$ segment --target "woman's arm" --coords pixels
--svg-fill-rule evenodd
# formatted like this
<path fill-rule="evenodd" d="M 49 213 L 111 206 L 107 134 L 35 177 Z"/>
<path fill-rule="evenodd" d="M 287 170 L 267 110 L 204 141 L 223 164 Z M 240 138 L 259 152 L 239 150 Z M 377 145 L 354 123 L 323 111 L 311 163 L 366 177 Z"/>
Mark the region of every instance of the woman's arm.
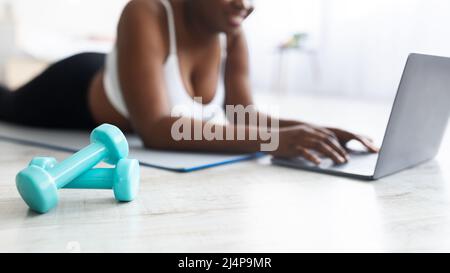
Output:
<path fill-rule="evenodd" d="M 248 47 L 245 35 L 242 29 L 234 34 L 228 35 L 227 44 L 227 57 L 225 75 L 226 101 L 225 105 L 231 105 L 235 106 L 240 105 L 246 107 L 254 104 L 254 102 L 251 90 L 250 78 L 249 57 Z M 299 121 L 288 120 L 284 119 L 276 119 L 261 112 L 257 112 L 258 117 L 265 118 L 268 122 L 268 126 L 271 127 L 271 119 L 277 122 L 280 128 L 283 128 L 293 126 L 302 125 L 303 123 Z M 257 126 L 257 124 L 251 124 L 247 118 L 245 124 L 252 126 Z"/>
<path fill-rule="evenodd" d="M 244 32 L 242 30 L 234 34 L 228 36 L 227 58 L 225 75 L 226 95 L 226 105 L 241 105 L 245 107 L 254 104 L 251 92 L 249 69 L 249 55 L 248 48 Z M 341 149 L 351 140 L 355 140 L 361 143 L 371 152 L 378 152 L 378 148 L 373 144 L 371 140 L 363 136 L 351 133 L 343 130 L 331 128 L 326 128 L 296 120 L 277 119 L 261 112 L 256 112 L 257 120 L 262 119 L 267 120 L 267 126 L 271 128 L 271 121 L 277 121 L 279 128 L 286 128 L 300 126 L 304 126 L 309 127 L 313 130 L 326 135 L 334 140 L 335 144 Z M 241 125 L 254 126 L 258 127 L 261 124 L 254 124 L 247 118 L 244 124 L 239 124 L 237 119 L 233 119 L 234 123 Z"/>
<path fill-rule="evenodd" d="M 173 125 L 180 119 L 172 117 L 169 105 L 163 69 L 166 58 L 168 54 L 169 42 L 168 34 L 161 30 L 167 29 L 165 13 L 158 1 L 148 2 L 134 0 L 130 2 L 125 9 L 120 20 L 118 30 L 118 55 L 119 77 L 124 97 L 130 116 L 130 120 L 134 129 L 140 136 L 146 146 L 150 148 L 180 150 L 206 151 L 213 152 L 256 152 L 260 150 L 261 139 L 240 141 L 234 140 L 224 141 L 216 140 L 174 140 L 171 134 Z M 242 126 L 220 126 L 216 125 L 213 129 L 225 132 L 232 131 L 235 135 L 238 129 L 243 130 L 249 135 L 253 129 Z M 190 119 L 189 120 L 193 127 L 202 129 L 208 126 L 206 122 Z M 194 135 L 190 138 L 194 139 Z"/>
<path fill-rule="evenodd" d="M 134 129 L 140 136 L 146 147 L 159 149 L 219 152 L 254 152 L 261 151 L 262 144 L 274 144 L 271 150 L 264 150 L 275 155 L 288 157 L 302 156 L 316 163 L 321 161 L 309 151 L 315 150 L 339 163 L 345 162 L 345 154 L 332 139 L 316 130 L 312 130 L 310 127 L 296 126 L 292 128 L 272 131 L 269 139 L 263 138 L 256 127 L 234 124 L 225 126 L 217 125 L 212 126 L 206 122 L 183 117 L 183 118 L 172 117 L 167 94 L 167 89 L 163 70 L 169 47 L 167 33 L 161 30 L 168 28 L 164 23 L 166 19 L 164 11 L 155 1 L 135 1 L 130 2 L 126 7 L 119 23 L 118 38 L 118 52 L 119 78 L 123 92 L 123 96 L 130 115 L 130 120 Z M 189 125 L 185 126 L 191 130 L 187 138 L 179 139 L 172 132 L 178 121 Z M 224 140 L 213 139 L 208 141 L 204 136 L 199 140 L 195 139 L 195 129 L 203 130 L 208 129 Z M 238 132 L 244 133 L 246 137 L 242 140 L 237 138 Z M 232 139 L 227 138 L 227 132 L 231 132 Z M 257 136 L 253 139 L 249 139 L 250 135 Z"/>

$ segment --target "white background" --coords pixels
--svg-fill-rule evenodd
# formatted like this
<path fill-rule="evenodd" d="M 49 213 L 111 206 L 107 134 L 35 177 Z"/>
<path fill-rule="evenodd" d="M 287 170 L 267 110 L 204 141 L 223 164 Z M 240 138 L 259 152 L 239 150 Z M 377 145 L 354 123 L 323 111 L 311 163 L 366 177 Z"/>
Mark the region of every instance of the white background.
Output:
<path fill-rule="evenodd" d="M 308 50 L 316 51 L 316 59 L 319 70 L 314 73 L 310 54 L 290 52 L 284 63 L 284 75 L 287 91 L 292 94 L 311 94 L 378 99 L 390 99 L 396 90 L 407 55 L 411 52 L 419 52 L 440 55 L 450 56 L 450 1 L 445 0 L 254 0 L 256 11 L 245 24 L 251 50 L 252 82 L 256 92 L 275 92 L 279 57 L 276 47 L 294 32 L 307 32 L 311 36 L 306 45 Z M 87 50 L 107 51 L 111 44 L 107 39 L 101 43 L 88 43 L 86 37 L 113 38 L 118 17 L 123 6 L 128 0 L 18 0 L 10 1 L 0 0 L 0 65 L 10 55 L 18 51 L 25 51 L 33 55 L 44 59 L 53 60 L 75 52 Z M 13 23 L 5 10 L 5 2 L 12 3 Z M 10 49 L 14 43 L 16 48 Z M 13 39 L 10 29 L 14 32 Z"/>

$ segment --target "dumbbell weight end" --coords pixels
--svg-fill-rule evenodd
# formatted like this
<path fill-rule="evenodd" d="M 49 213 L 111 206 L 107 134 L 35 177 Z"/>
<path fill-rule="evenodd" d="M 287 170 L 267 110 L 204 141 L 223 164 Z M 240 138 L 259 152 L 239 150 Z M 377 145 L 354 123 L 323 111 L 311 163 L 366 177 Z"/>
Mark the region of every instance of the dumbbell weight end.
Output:
<path fill-rule="evenodd" d="M 114 168 L 97 168 L 86 171 L 85 173 L 76 178 L 65 186 L 64 189 L 95 189 L 114 190 L 114 195 L 116 200 L 122 202 L 131 202 L 136 196 L 139 188 L 140 178 L 140 169 L 138 161 L 134 159 L 121 159 Z M 43 169 L 51 169 L 58 164 L 55 158 L 47 157 L 35 157 L 30 163 L 30 167 L 39 167 Z"/>
<path fill-rule="evenodd" d="M 139 188 L 140 178 L 140 171 L 139 162 L 134 159 L 122 159 L 117 164 L 115 168 L 103 169 L 93 169 L 85 173 L 68 184 L 63 188 L 68 189 L 112 189 L 116 200 L 122 202 L 131 202 L 136 196 Z"/>
<path fill-rule="evenodd" d="M 30 166 L 19 173 L 16 177 L 16 185 L 20 194 L 29 207 L 33 210 L 40 213 L 45 213 L 55 206 L 58 202 L 57 189 L 65 186 L 74 179 L 93 167 L 103 160 L 110 164 L 116 164 L 119 160 L 128 156 L 128 144 L 124 135 L 117 127 L 108 124 L 104 124 L 94 129 L 91 135 L 91 144 L 50 169 L 46 169 L 35 166 Z"/>

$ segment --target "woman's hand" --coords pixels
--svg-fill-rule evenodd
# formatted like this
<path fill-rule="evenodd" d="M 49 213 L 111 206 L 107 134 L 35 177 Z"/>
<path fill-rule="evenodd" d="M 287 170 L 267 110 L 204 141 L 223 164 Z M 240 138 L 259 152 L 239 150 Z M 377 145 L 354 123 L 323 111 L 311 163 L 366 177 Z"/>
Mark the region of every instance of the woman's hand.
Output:
<path fill-rule="evenodd" d="M 337 164 L 343 164 L 347 162 L 349 158 L 346 150 L 341 145 L 333 132 L 327 129 L 304 124 L 295 126 L 279 129 L 279 146 L 277 150 L 271 153 L 272 155 L 280 157 L 296 157 L 301 156 L 317 165 L 321 163 L 321 160 L 317 154 L 318 154 L 331 159 Z"/>
<path fill-rule="evenodd" d="M 340 164 L 346 163 L 349 159 L 349 157 L 346 146 L 351 140 L 355 140 L 361 143 L 370 153 L 376 153 L 380 151 L 374 144 L 372 140 L 366 137 L 343 130 L 334 128 L 327 128 L 309 124 L 303 123 L 301 124 L 280 129 L 280 143 L 279 147 L 272 155 L 280 157 L 294 157 L 301 156 L 310 161 L 318 165 L 321 161 L 319 155 L 332 159 L 335 163 Z"/>
<path fill-rule="evenodd" d="M 370 138 L 355 134 L 348 132 L 344 130 L 333 128 L 327 128 L 330 132 L 334 133 L 334 134 L 341 145 L 342 147 L 346 147 L 347 143 L 351 141 L 351 140 L 355 140 L 359 142 L 365 147 L 366 147 L 369 152 L 373 153 L 377 153 L 379 152 L 379 148 L 375 146 L 373 142 Z"/>

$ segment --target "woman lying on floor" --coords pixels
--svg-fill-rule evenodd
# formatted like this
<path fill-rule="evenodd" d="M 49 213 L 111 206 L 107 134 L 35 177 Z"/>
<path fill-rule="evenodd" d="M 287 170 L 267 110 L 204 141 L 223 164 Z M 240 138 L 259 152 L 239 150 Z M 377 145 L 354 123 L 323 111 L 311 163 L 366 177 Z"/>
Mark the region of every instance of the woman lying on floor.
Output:
<path fill-rule="evenodd" d="M 126 131 L 132 130 L 138 133 L 147 147 L 157 149 L 244 153 L 260 151 L 262 143 L 266 141 L 259 137 L 255 140 L 176 140 L 172 135 L 172 127 L 181 118 L 170 115 L 175 106 L 183 105 L 190 110 L 181 119 L 191 122 L 193 128 L 203 128 L 214 116 L 208 115 L 208 108 L 241 105 L 245 107 L 253 104 L 249 79 L 248 54 L 245 36 L 240 24 L 253 12 L 252 0 L 133 0 L 124 8 L 118 27 L 116 46 L 110 54 L 86 53 L 76 55 L 55 63 L 37 77 L 14 92 L 0 89 L 0 119 L 24 125 L 58 128 L 78 128 L 91 129 L 102 123 L 111 123 Z M 320 127 L 299 121 L 279 120 L 279 127 L 276 131 L 279 137 L 279 147 L 271 154 L 286 157 L 302 156 L 315 163 L 321 162 L 317 153 L 332 159 L 337 163 L 344 163 L 349 159 L 345 146 L 350 140 L 360 141 L 371 153 L 378 150 L 369 139 L 343 130 Z M 221 132 L 244 130 L 248 135 L 257 130 L 258 125 L 247 120 L 213 126 Z M 201 98 L 201 103 L 193 98 Z"/>

